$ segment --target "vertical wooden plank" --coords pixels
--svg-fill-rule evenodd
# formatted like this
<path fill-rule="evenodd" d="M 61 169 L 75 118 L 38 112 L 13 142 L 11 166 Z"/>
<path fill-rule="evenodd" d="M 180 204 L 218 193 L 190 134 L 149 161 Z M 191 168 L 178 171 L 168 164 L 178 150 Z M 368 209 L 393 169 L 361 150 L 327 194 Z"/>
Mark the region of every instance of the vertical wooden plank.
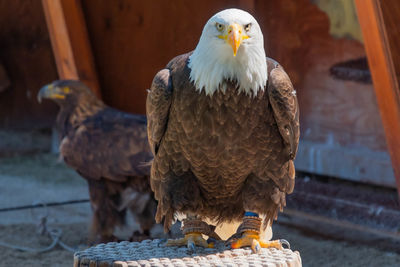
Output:
<path fill-rule="evenodd" d="M 100 99 L 101 97 L 101 92 L 94 61 L 94 57 L 92 51 L 86 24 L 81 4 L 81 0 L 62 0 L 61 2 L 70 40 L 79 79 L 89 86 Z"/>
<path fill-rule="evenodd" d="M 400 97 L 399 86 L 393 61 L 393 54 L 400 54 L 400 46 L 390 47 L 388 37 L 388 32 L 385 25 L 380 0 L 355 0 L 356 4 L 357 12 L 362 31 L 367 55 L 373 81 L 376 96 L 381 115 L 382 121 L 384 126 L 389 153 L 390 153 L 397 184 L 399 195 L 400 197 L 400 140 L 399 136 L 400 130 Z M 399 6 L 398 0 L 393 0 L 391 5 L 386 5 L 389 9 L 392 5 L 393 11 L 398 10 L 394 6 Z M 398 17 L 398 13 L 388 13 L 386 14 Z"/>
<path fill-rule="evenodd" d="M 61 79 L 79 79 L 73 55 L 71 44 L 68 33 L 67 26 L 65 22 L 62 6 L 60 0 L 42 0 L 45 16 L 49 31 L 51 41 L 56 62 L 58 72 Z"/>
<path fill-rule="evenodd" d="M 236 5 L 237 0 L 222 0 L 216 1 L 208 0 L 200 2 L 183 0 L 144 1 L 123 0 L 113 1 L 83 0 L 82 4 L 94 54 L 96 59 L 98 76 L 102 89 L 103 97 L 109 105 L 125 111 L 144 114 L 147 91 L 156 73 L 161 69 L 175 56 L 191 51 L 196 47 L 204 25 L 211 16 L 222 9 Z"/>
<path fill-rule="evenodd" d="M 42 0 L 42 4 L 44 9 L 53 49 L 59 75 L 61 79 L 78 79 L 82 81 L 101 99 L 101 92 L 95 68 L 94 59 L 92 54 L 86 25 L 83 14 L 80 0 Z"/>

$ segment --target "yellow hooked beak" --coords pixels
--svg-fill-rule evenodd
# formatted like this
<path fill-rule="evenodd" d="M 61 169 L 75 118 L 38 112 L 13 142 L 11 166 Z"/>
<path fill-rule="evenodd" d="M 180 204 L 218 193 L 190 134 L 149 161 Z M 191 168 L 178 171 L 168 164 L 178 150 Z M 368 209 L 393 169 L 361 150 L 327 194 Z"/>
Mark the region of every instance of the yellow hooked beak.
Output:
<path fill-rule="evenodd" d="M 52 85 L 54 84 L 49 84 L 47 85 L 42 87 L 39 92 L 37 96 L 38 102 L 41 103 L 42 99 L 42 98 L 59 99 L 65 99 L 67 94 L 71 93 L 70 92 L 70 88 L 68 87 L 62 87 L 62 88 Z"/>
<path fill-rule="evenodd" d="M 244 31 L 243 26 L 240 25 L 236 23 L 229 25 L 225 34 L 226 35 L 220 35 L 219 38 L 223 39 L 232 47 L 233 51 L 233 55 L 236 56 L 238 50 L 243 40 L 250 38 L 244 33 Z"/>

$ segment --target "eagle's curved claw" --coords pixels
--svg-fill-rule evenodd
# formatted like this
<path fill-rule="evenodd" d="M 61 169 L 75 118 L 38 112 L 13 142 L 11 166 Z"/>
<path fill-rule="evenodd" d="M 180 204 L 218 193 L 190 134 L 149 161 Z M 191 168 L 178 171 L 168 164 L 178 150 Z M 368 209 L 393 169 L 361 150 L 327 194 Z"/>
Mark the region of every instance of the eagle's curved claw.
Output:
<path fill-rule="evenodd" d="M 210 244 L 203 238 L 201 233 L 187 233 L 183 238 L 175 239 L 169 239 L 166 244 L 166 246 L 187 246 L 189 250 L 189 251 L 194 252 L 197 245 L 198 246 L 199 246 L 207 248 L 212 248 L 214 244 L 210 243 Z"/>
<path fill-rule="evenodd" d="M 261 246 L 258 240 L 254 239 L 252 241 L 251 248 L 253 252 L 257 253 L 261 250 Z"/>
<path fill-rule="evenodd" d="M 240 238 L 234 238 L 236 239 L 231 242 L 231 248 L 234 249 L 250 246 L 253 251 L 253 252 L 258 253 L 261 249 L 262 248 L 272 248 L 283 249 L 283 245 L 290 247 L 290 246 L 289 242 L 283 239 L 279 240 L 266 241 L 260 240 L 260 237 L 258 233 L 251 231 L 244 231 Z"/>
<path fill-rule="evenodd" d="M 195 244 L 193 239 L 189 239 L 187 243 L 188 250 L 191 252 L 195 252 L 196 248 L 195 250 Z"/>
<path fill-rule="evenodd" d="M 289 248 L 290 250 L 290 244 L 287 240 L 283 239 L 278 240 L 280 241 L 282 248 L 284 244 L 288 250 Z"/>

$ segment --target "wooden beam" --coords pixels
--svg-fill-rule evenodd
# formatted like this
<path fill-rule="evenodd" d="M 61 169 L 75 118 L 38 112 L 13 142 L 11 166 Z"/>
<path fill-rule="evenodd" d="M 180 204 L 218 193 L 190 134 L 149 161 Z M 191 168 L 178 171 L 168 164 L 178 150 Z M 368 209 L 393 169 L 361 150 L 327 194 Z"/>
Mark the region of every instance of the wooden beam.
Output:
<path fill-rule="evenodd" d="M 388 25 L 385 25 L 385 18 L 383 14 L 397 20 L 399 13 L 395 13 L 400 10 L 400 2 L 397 0 L 383 0 L 386 2 L 391 2 L 391 6 L 385 3 L 385 7 L 393 10 L 387 10 L 383 13 L 381 1 L 377 0 L 355 0 L 357 12 L 363 35 L 364 42 L 377 100 L 386 136 L 386 140 L 392 163 L 396 179 L 398 191 L 400 197 L 400 140 L 399 136 L 400 132 L 400 96 L 399 85 L 393 60 L 393 55 L 400 55 L 400 46 L 390 46 L 389 40 L 395 36 L 388 35 Z"/>
<path fill-rule="evenodd" d="M 85 21 L 80 0 L 42 0 L 45 15 L 58 71 L 60 79 L 78 79 L 82 81 L 101 99 L 101 92 L 95 68 L 94 59 L 92 53 Z"/>
<path fill-rule="evenodd" d="M 70 40 L 68 34 L 67 26 L 66 25 L 62 8 L 60 0 L 43 0 L 42 2 L 47 23 L 54 54 L 59 75 L 61 79 L 78 79 L 77 71 L 74 59 Z"/>

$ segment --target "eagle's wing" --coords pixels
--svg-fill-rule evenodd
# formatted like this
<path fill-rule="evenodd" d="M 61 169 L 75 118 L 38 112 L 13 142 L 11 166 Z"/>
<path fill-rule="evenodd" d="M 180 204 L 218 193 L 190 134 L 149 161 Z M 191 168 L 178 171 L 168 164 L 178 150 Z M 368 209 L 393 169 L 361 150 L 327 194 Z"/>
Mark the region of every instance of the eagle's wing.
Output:
<path fill-rule="evenodd" d="M 149 168 L 148 163 L 152 158 L 146 135 L 146 121 L 144 116 L 127 114 L 110 108 L 106 108 L 93 116 L 87 119 L 76 129 L 72 135 L 68 135 L 61 140 L 60 151 L 66 163 L 86 178 L 95 179 L 106 178 L 115 181 L 125 181 L 127 177 L 131 177 L 136 176 L 140 177 L 149 175 Z"/>
<path fill-rule="evenodd" d="M 153 80 L 152 84 L 147 97 L 146 106 L 146 112 L 148 123 L 147 130 L 149 143 L 152 151 L 155 156 L 161 143 L 161 142 L 167 127 L 169 112 L 172 100 L 172 81 L 170 71 L 169 69 L 163 69 L 157 73 Z"/>
<path fill-rule="evenodd" d="M 276 122 L 285 145 L 285 154 L 286 152 L 289 160 L 293 160 L 296 156 L 299 140 L 300 131 L 299 126 L 299 111 L 296 93 L 288 76 L 281 66 L 277 65 L 270 73 L 268 85 L 268 92 L 269 100 L 271 104 L 274 116 Z"/>

